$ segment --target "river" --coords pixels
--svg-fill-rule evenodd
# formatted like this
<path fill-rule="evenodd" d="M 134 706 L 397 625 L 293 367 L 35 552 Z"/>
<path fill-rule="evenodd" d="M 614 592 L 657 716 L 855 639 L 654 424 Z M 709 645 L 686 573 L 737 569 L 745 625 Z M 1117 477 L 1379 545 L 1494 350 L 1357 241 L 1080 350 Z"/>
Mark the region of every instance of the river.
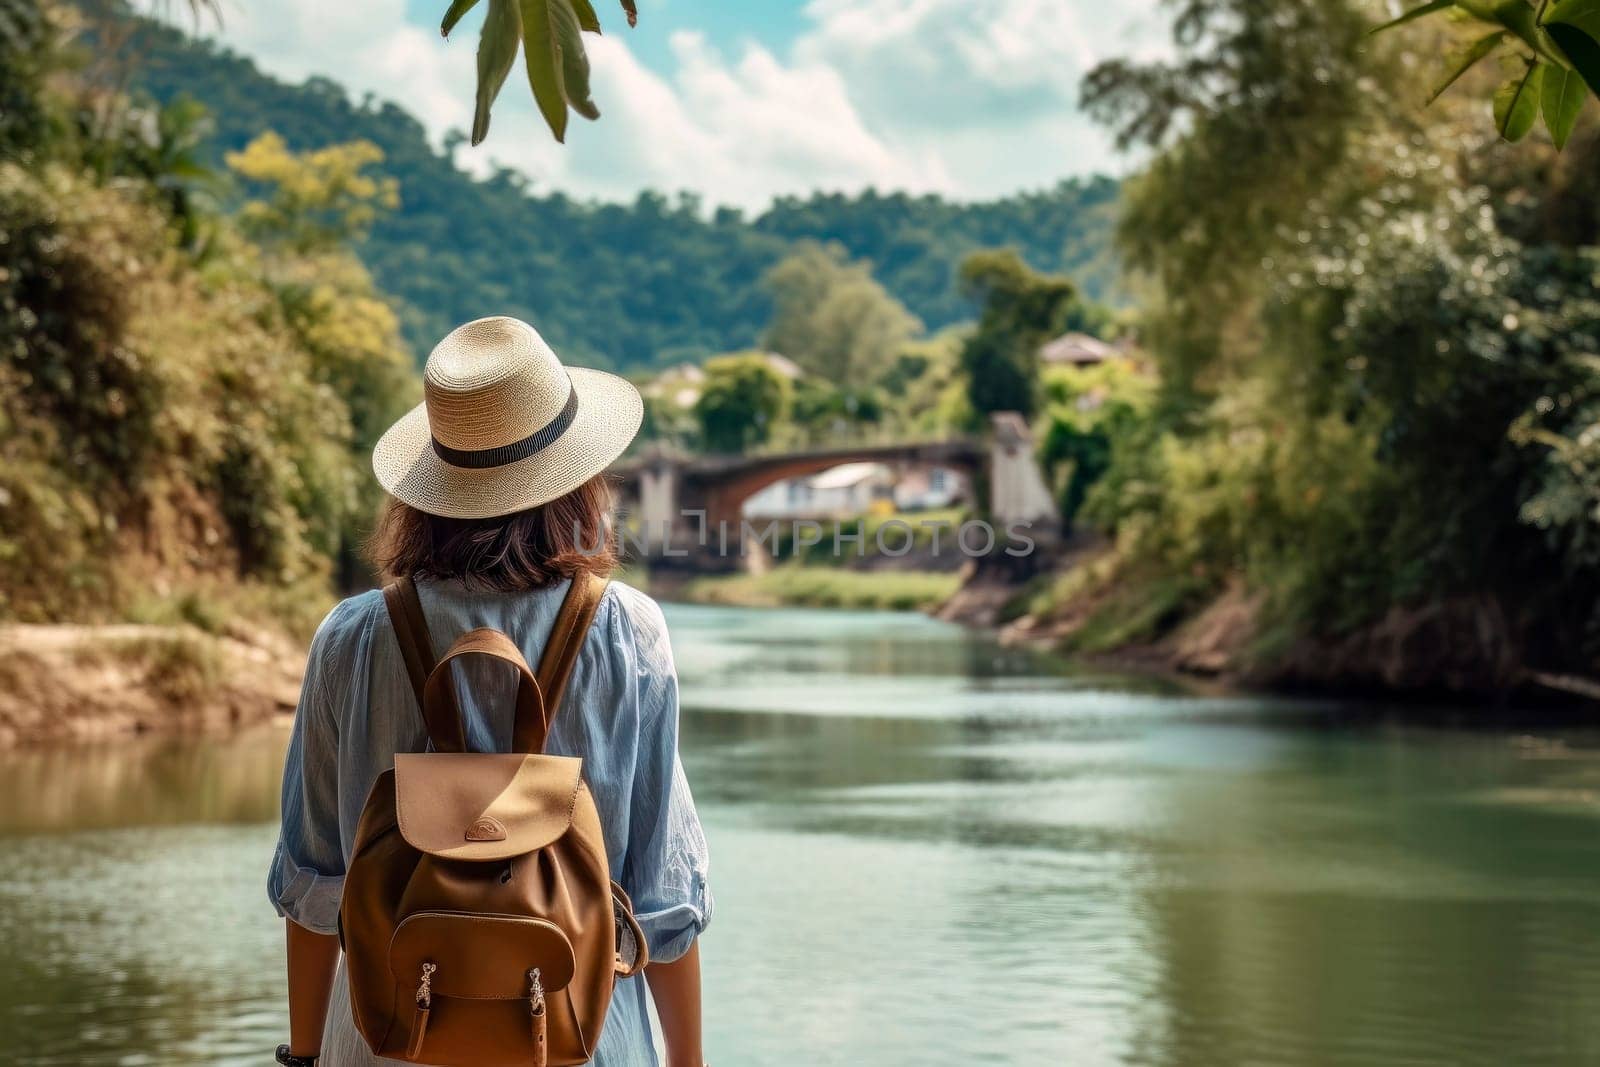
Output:
<path fill-rule="evenodd" d="M 1568 731 L 1519 736 L 1395 727 L 1347 705 L 1191 694 L 1165 684 L 1087 673 L 914 615 L 669 607 L 683 690 L 683 754 L 712 846 L 717 914 L 704 942 L 709 1060 L 718 1067 L 842 1065 L 1123 1064 L 1234 1065 L 1571 1064 L 1600 1062 L 1600 738 Z M 264 1064 L 285 1032 L 280 926 L 263 898 L 284 732 L 274 729 L 222 741 L 154 742 L 0 756 L 0 1063 L 88 1065 Z"/>

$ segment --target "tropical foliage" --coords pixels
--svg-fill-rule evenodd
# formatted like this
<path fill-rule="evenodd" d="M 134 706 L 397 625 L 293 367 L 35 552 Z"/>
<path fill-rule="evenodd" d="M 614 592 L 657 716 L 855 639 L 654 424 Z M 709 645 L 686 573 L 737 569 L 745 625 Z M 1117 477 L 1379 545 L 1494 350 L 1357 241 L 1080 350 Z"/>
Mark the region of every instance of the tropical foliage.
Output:
<path fill-rule="evenodd" d="M 1589 96 L 1600 95 L 1600 0 L 1430 0 L 1379 26 L 1374 32 L 1391 30 L 1436 13 L 1449 13 L 1473 27 L 1471 38 L 1449 53 L 1429 98 L 1430 103 L 1481 61 L 1496 55 L 1507 58 L 1507 76 L 1492 95 L 1492 113 L 1496 131 L 1509 142 L 1524 138 L 1541 117 L 1556 148 L 1564 147 Z"/>
<path fill-rule="evenodd" d="M 336 565 L 350 580 L 358 541 L 375 505 L 364 467 L 377 427 L 392 418 L 416 392 L 412 358 L 400 341 L 396 318 L 327 220 L 331 205 L 301 188 L 318 161 L 278 155 L 273 172 L 256 174 L 278 211 L 243 222 L 218 214 L 192 192 L 214 181 L 192 156 L 192 113 L 151 112 L 69 76 L 62 30 L 46 17 L 27 30 L 25 63 L 0 56 L 0 85 L 21 107 L 3 126 L 14 155 L 0 165 L 0 616 L 27 619 L 113 616 L 206 591 L 260 587 L 288 594 L 266 598 L 297 621 L 319 608 Z M 310 218 L 319 220 L 320 244 L 306 243 Z"/>
<path fill-rule="evenodd" d="M 1147 169 L 1130 183 L 1119 245 L 1149 294 L 1141 325 L 1163 385 L 1144 422 L 1111 434 L 1107 474 L 1087 495 L 1084 511 L 1116 535 L 1122 556 L 1150 581 L 1213 593 L 1240 581 L 1266 599 L 1269 629 L 1331 638 L 1352 634 L 1400 610 L 1470 611 L 1477 635 L 1535 666 L 1584 667 L 1600 656 L 1600 501 L 1594 480 L 1600 308 L 1596 301 L 1600 141 L 1593 123 L 1576 123 L 1560 156 L 1551 143 L 1508 147 L 1478 121 L 1468 95 L 1445 97 L 1426 114 L 1405 105 L 1448 26 L 1369 38 L 1370 9 L 1353 0 L 1191 0 L 1180 6 L 1176 60 L 1147 66 L 1108 63 L 1089 75 L 1087 101 L 1126 141 L 1156 151 Z"/>

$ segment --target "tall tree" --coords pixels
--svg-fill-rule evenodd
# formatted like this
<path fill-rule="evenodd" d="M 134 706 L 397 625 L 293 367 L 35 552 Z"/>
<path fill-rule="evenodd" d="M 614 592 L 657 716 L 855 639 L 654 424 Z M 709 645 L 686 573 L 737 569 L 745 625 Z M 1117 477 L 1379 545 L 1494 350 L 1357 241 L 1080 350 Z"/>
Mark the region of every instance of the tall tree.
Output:
<path fill-rule="evenodd" d="M 1470 610 L 1530 656 L 1569 664 L 1600 647 L 1593 531 L 1577 529 L 1582 479 L 1558 477 L 1542 450 L 1582 440 L 1580 397 L 1594 395 L 1594 250 L 1571 247 L 1593 237 L 1592 135 L 1580 126 L 1560 159 L 1549 145 L 1512 149 L 1482 123 L 1473 94 L 1449 94 L 1423 111 L 1444 26 L 1370 38 L 1371 6 L 1361 0 L 1184 0 L 1175 29 L 1175 58 L 1148 66 L 1112 62 L 1090 73 L 1085 98 L 1125 142 L 1156 149 L 1149 167 L 1132 182 L 1119 241 L 1152 293 L 1142 331 L 1167 385 L 1154 431 L 1111 483 L 1130 488 L 1118 502 L 1125 540 L 1183 575 L 1254 584 L 1295 627 L 1341 636 L 1397 607 Z"/>
<path fill-rule="evenodd" d="M 1084 80 L 1083 99 L 1090 113 L 1112 128 L 1120 146 L 1159 150 L 1126 195 L 1117 237 L 1125 265 L 1154 289 L 1159 303 L 1145 316 L 1144 329 L 1169 383 L 1183 389 L 1240 347 L 1257 304 L 1259 275 L 1284 245 L 1298 245 L 1309 202 L 1343 172 L 1359 130 L 1390 102 L 1370 88 L 1393 81 L 1365 46 L 1370 22 L 1349 0 L 1180 0 L 1173 25 L 1175 58 L 1147 63 L 1113 59 L 1093 69 Z"/>
<path fill-rule="evenodd" d="M 1060 330 L 1076 299 L 1076 289 L 1067 278 L 1033 272 L 1012 249 L 1000 249 L 973 254 L 961 265 L 963 290 L 983 307 L 978 326 L 962 347 L 961 362 L 968 384 L 968 397 L 972 410 L 979 415 L 1012 410 L 1030 417 L 1038 408 L 1039 348 Z"/>
<path fill-rule="evenodd" d="M 706 379 L 695 409 L 704 447 L 711 452 L 736 453 L 765 442 L 788 409 L 790 382 L 773 368 L 766 356 L 760 353 L 744 353 L 714 358 L 705 364 Z"/>
<path fill-rule="evenodd" d="M 762 341 L 769 348 L 791 359 L 809 372 L 845 388 L 862 389 L 873 385 L 887 370 L 902 345 L 921 330 L 921 323 L 875 280 L 866 264 L 850 262 L 841 246 L 806 241 L 766 274 L 764 281 L 774 300 L 774 315 Z"/>

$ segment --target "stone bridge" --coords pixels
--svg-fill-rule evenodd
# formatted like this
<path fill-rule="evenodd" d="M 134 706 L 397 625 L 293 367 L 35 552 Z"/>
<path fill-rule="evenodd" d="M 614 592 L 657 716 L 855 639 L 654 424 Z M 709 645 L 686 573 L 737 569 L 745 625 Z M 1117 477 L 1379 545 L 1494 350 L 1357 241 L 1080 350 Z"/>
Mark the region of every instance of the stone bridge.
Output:
<path fill-rule="evenodd" d="M 853 445 L 770 454 L 687 456 L 657 447 L 614 467 L 632 516 L 638 520 L 647 544 L 691 544 L 704 528 L 738 530 L 744 502 L 774 482 L 818 473 L 843 464 L 866 461 L 902 465 L 940 466 L 962 471 L 987 507 L 982 510 L 998 528 L 1021 522 L 1047 538 L 1060 531 L 1056 506 L 1035 459 L 1032 438 L 1024 418 L 1011 412 L 994 414 L 987 439 L 974 436 L 926 441 Z"/>

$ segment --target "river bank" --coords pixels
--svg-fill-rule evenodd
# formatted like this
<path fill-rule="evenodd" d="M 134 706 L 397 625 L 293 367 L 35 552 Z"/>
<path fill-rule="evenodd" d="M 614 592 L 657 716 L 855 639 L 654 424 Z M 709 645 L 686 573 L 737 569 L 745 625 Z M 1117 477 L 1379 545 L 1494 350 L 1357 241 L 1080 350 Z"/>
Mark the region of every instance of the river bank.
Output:
<path fill-rule="evenodd" d="M 1331 638 L 1275 619 L 1266 594 L 1235 585 L 1213 593 L 1180 581 L 1124 573 L 1110 543 L 1091 536 L 1069 541 L 1045 571 L 1028 577 L 1008 568 L 971 563 L 958 572 L 891 571 L 786 563 L 763 573 L 691 577 L 649 576 L 655 596 L 682 602 L 758 608 L 805 607 L 921 611 L 948 622 L 996 633 L 1002 644 L 1042 649 L 1104 667 L 1201 681 L 1228 690 L 1377 698 L 1398 707 L 1412 707 L 1417 720 L 1437 719 L 1440 708 L 1468 702 L 1490 718 L 1520 719 L 1505 710 L 1514 707 L 1587 718 L 1600 708 L 1600 680 L 1538 670 L 1522 661 L 1506 614 L 1489 598 L 1465 597 L 1418 607 L 1395 607 L 1375 622 Z"/>
<path fill-rule="evenodd" d="M 0 626 L 0 749 L 34 745 L 87 743 L 154 734 L 184 736 L 227 733 L 290 715 L 296 706 L 304 663 L 304 647 L 267 627 L 213 634 L 185 625 L 17 625 Z"/>
<path fill-rule="evenodd" d="M 1516 722 L 1530 716 L 1589 720 L 1600 707 L 1600 680 L 1543 670 L 1525 661 L 1512 622 L 1492 596 L 1463 596 L 1427 604 L 1393 606 L 1377 620 L 1332 634 L 1272 607 L 1270 594 L 1234 583 L 1218 591 L 1170 578 L 1126 572 L 1111 545 L 1090 538 L 1073 547 L 1048 573 L 1022 584 L 1005 574 L 986 575 L 980 570 L 936 613 L 945 620 L 996 628 L 1001 642 L 1047 649 L 1120 669 L 1204 679 L 1234 690 L 1378 699 L 1418 721 L 1439 719 L 1439 710 L 1473 706 L 1477 718 Z"/>
<path fill-rule="evenodd" d="M 665 601 L 735 608 L 803 607 L 921 613 L 977 631 L 994 633 L 1001 645 L 1046 651 L 1097 669 L 1182 679 L 1213 692 L 1302 692 L 1364 701 L 1390 718 L 1514 725 L 1536 720 L 1591 718 L 1600 704 L 1600 687 L 1588 679 L 1540 674 L 1517 662 L 1504 620 L 1490 604 L 1462 601 L 1391 614 L 1335 642 L 1272 632 L 1263 623 L 1263 596 L 1236 588 L 1202 599 L 1177 586 L 1116 580 L 1113 557 L 1101 542 L 1072 544 L 1046 573 L 1029 579 L 976 566 L 944 572 L 780 565 L 760 574 L 690 576 L 630 571 L 619 577 Z M 128 737 L 224 734 L 290 716 L 298 700 L 304 644 L 269 626 L 238 626 L 218 634 L 189 625 L 67 625 L 0 626 L 0 749 L 102 741 Z"/>

